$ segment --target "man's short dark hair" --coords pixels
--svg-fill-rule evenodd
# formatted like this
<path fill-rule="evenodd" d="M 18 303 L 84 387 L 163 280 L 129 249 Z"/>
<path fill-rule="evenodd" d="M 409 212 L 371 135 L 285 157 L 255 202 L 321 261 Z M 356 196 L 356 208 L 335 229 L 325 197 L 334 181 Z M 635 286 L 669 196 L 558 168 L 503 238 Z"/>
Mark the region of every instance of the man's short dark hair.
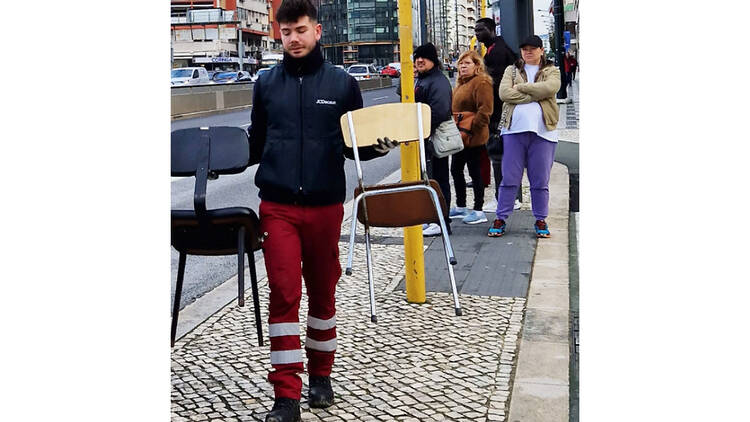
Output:
<path fill-rule="evenodd" d="M 491 18 L 486 17 L 484 18 L 479 19 L 476 21 L 476 25 L 480 23 L 485 25 L 491 32 L 495 32 L 496 25 L 493 19 Z"/>
<path fill-rule="evenodd" d="M 317 21 L 317 10 L 310 0 L 284 0 L 276 13 L 276 20 L 280 23 L 292 23 L 297 21 L 302 17 L 307 16 L 312 21 Z"/>

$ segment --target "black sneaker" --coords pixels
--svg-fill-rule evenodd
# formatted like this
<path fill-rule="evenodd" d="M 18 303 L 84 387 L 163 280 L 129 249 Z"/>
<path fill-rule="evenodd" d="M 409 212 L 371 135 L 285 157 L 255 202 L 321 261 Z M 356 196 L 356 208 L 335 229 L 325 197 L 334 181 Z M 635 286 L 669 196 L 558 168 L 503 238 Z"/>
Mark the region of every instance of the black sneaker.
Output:
<path fill-rule="evenodd" d="M 272 410 L 267 415 L 265 421 L 268 422 L 301 422 L 300 408 L 299 401 L 297 400 L 286 398 L 276 398 Z"/>
<path fill-rule="evenodd" d="M 311 408 L 327 408 L 334 404 L 334 394 L 332 389 L 330 377 L 318 376 L 310 376 L 309 381 L 309 386 L 308 403 Z"/>

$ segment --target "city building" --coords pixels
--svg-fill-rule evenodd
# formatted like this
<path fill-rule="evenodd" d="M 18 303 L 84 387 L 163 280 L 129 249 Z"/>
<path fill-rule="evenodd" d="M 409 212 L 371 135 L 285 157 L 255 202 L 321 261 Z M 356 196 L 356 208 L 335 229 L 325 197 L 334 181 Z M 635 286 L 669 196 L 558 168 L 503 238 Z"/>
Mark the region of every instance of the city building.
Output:
<path fill-rule="evenodd" d="M 270 6 L 267 0 L 171 0 L 171 23 L 172 67 L 203 66 L 210 70 L 215 69 L 229 70 L 242 68 L 253 70 L 259 66 L 263 52 L 274 50 L 276 44 L 270 36 L 269 10 Z"/>
<path fill-rule="evenodd" d="M 568 31 L 570 34 L 570 49 L 572 54 L 577 55 L 577 51 L 579 51 L 578 39 L 579 25 L 579 17 L 578 8 L 579 0 L 563 0 L 564 20 L 564 31 Z"/>
<path fill-rule="evenodd" d="M 399 61 L 398 4 L 396 0 L 359 1 L 345 0 L 317 0 L 318 5 L 318 19 L 323 27 L 323 35 L 320 40 L 323 50 L 324 57 L 332 63 L 347 66 L 357 63 L 384 65 Z"/>

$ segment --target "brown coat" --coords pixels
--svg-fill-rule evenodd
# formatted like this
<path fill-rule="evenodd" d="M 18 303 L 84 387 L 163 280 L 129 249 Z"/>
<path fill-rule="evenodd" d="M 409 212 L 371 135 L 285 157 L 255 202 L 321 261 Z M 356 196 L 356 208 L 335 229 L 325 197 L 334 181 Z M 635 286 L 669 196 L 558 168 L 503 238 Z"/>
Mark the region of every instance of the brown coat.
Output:
<path fill-rule="evenodd" d="M 469 139 L 467 147 L 474 147 L 487 144 L 489 136 L 489 131 L 488 127 L 490 116 L 492 115 L 494 102 L 492 81 L 488 78 L 482 78 L 477 76 L 473 76 L 469 78 L 462 79 L 462 84 L 456 87 L 453 92 L 452 109 L 452 113 L 467 112 L 471 112 L 475 113 L 471 130 L 472 134 Z"/>

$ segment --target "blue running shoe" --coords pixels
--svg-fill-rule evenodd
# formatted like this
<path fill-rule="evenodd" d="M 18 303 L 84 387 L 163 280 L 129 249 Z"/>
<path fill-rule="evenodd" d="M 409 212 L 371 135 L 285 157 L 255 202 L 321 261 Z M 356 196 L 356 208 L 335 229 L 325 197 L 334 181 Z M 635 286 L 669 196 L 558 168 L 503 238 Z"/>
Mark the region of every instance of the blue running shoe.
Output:
<path fill-rule="evenodd" d="M 488 237 L 499 237 L 504 235 L 506 230 L 506 225 L 504 220 L 499 219 L 495 219 L 492 226 L 488 229 Z"/>
<path fill-rule="evenodd" d="M 472 225 L 475 224 L 484 223 L 488 221 L 483 211 L 471 211 L 462 221 L 463 223 Z"/>
<path fill-rule="evenodd" d="M 453 219 L 456 218 L 462 218 L 462 219 L 468 216 L 469 212 L 466 207 L 454 207 L 449 210 L 449 218 Z"/>
<path fill-rule="evenodd" d="M 551 236 L 547 223 L 543 220 L 537 220 L 534 225 L 536 232 L 537 238 L 550 238 Z"/>

